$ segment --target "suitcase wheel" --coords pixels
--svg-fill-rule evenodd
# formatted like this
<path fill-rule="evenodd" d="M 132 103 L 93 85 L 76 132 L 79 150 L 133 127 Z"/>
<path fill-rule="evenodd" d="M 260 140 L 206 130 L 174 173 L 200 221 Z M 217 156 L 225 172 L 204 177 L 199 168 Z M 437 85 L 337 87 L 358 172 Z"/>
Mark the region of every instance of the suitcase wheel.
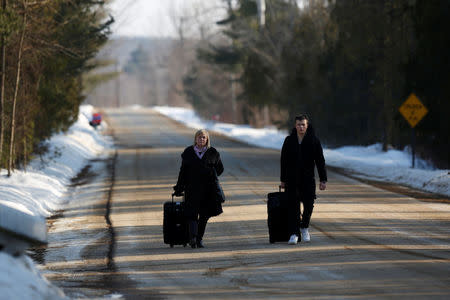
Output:
<path fill-rule="evenodd" d="M 184 245 L 183 243 L 183 247 L 186 247 L 187 246 L 186 242 Z"/>
<path fill-rule="evenodd" d="M 269 239 L 269 242 L 272 244 L 276 242 L 272 239 Z"/>
<path fill-rule="evenodd" d="M 170 244 L 170 248 L 173 248 L 175 246 L 172 244 Z"/>

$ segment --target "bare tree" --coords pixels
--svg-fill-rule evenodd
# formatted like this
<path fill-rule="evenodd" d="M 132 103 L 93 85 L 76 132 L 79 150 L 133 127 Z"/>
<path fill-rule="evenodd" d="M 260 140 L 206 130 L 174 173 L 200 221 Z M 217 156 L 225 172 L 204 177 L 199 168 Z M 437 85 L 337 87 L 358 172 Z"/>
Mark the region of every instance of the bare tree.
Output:
<path fill-rule="evenodd" d="M 18 53 L 17 66 L 16 79 L 14 91 L 12 112 L 11 119 L 11 123 L 10 146 L 9 155 L 8 170 L 8 176 L 12 175 L 11 174 L 12 167 L 14 155 L 14 148 L 15 126 L 15 119 L 17 99 L 20 81 L 23 49 L 24 40 L 25 36 L 27 21 L 27 4 L 26 0 L 23 0 L 23 7 L 24 8 L 23 15 L 23 19 L 21 35 L 19 44 Z"/>
<path fill-rule="evenodd" d="M 173 0 L 168 12 L 174 28 L 177 34 L 178 42 L 174 45 L 169 62 L 169 74 L 170 80 L 169 95 L 169 101 L 174 104 L 180 104 L 184 101 L 183 78 L 195 62 L 196 58 L 196 49 L 212 40 L 218 32 L 218 28 L 216 28 L 216 21 L 223 17 L 221 14 L 225 14 L 227 9 L 223 2 L 218 0 L 205 2 L 207 1 L 189 0 L 189 7 L 185 2 L 180 6 L 176 6 Z"/>
<path fill-rule="evenodd" d="M 2 66 L 1 75 L 0 100 L 0 117 L 1 121 L 0 128 L 0 168 L 1 166 L 1 162 L 3 151 L 4 132 L 5 128 L 5 90 L 6 68 L 6 43 L 5 32 L 2 32 L 1 41 L 1 62 Z M 7 0 L 2 0 L 2 9 L 4 13 L 7 6 Z"/>
<path fill-rule="evenodd" d="M 169 8 L 169 12 L 168 13 L 173 27 L 177 35 L 177 37 L 180 43 L 180 46 L 183 47 L 184 42 L 186 33 L 185 33 L 187 26 L 187 11 L 186 7 L 181 8 L 177 6 L 176 5 L 174 1 L 172 1 Z"/>

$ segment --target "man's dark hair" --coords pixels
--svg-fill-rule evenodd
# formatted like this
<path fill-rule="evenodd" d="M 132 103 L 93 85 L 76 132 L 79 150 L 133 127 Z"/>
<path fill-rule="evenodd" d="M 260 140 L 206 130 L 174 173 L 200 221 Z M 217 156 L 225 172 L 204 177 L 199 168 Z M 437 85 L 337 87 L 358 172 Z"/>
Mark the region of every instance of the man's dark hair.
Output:
<path fill-rule="evenodd" d="M 299 121 L 306 120 L 309 124 L 310 119 L 309 118 L 306 114 L 302 114 L 300 115 L 295 117 L 295 118 L 294 122 Z"/>

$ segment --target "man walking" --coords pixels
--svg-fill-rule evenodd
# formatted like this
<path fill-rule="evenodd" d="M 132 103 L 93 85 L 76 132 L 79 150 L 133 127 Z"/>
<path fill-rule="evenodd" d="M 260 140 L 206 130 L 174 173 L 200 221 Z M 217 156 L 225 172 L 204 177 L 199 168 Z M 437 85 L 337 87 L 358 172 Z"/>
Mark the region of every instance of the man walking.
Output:
<path fill-rule="evenodd" d="M 285 188 L 288 195 L 288 227 L 291 235 L 288 243 L 294 245 L 299 241 L 301 231 L 301 239 L 306 242 L 310 242 L 310 235 L 308 229 L 314 205 L 314 201 L 316 197 L 316 187 L 314 169 L 316 165 L 320 181 L 319 190 L 326 190 L 327 177 L 322 147 L 320 141 L 315 135 L 312 125 L 309 122 L 309 118 L 305 115 L 301 115 L 295 118 L 295 127 L 290 134 L 284 141 L 281 153 L 281 187 Z M 303 202 L 303 214 L 300 213 L 300 202 Z"/>

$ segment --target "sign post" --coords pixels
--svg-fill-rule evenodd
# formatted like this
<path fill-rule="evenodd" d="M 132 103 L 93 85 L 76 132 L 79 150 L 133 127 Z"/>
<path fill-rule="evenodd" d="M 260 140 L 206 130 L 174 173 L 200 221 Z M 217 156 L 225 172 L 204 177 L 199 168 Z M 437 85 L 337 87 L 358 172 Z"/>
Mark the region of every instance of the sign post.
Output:
<path fill-rule="evenodd" d="M 411 93 L 404 103 L 400 106 L 399 111 L 410 125 L 412 129 L 412 168 L 416 167 L 415 166 L 415 127 L 422 119 L 428 112 L 427 108 L 424 106 L 414 93 Z"/>

